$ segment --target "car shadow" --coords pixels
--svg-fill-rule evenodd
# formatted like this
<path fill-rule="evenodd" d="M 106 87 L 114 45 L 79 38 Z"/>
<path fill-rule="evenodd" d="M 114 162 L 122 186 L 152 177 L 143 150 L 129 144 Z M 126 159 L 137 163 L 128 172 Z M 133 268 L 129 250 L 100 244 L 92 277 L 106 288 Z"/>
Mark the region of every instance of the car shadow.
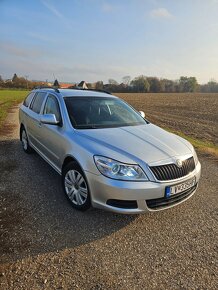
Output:
<path fill-rule="evenodd" d="M 85 212 L 81 212 L 74 210 L 63 194 L 61 186 L 61 178 L 38 154 L 34 153 L 29 155 L 24 153 L 18 140 L 0 141 L 0 193 L 1 225 L 0 252 L 1 262 L 12 262 L 27 257 L 60 250 L 67 248 L 73 248 L 85 244 L 112 234 L 114 232 L 118 231 L 132 222 L 137 216 L 121 215 L 95 209 L 91 209 Z"/>

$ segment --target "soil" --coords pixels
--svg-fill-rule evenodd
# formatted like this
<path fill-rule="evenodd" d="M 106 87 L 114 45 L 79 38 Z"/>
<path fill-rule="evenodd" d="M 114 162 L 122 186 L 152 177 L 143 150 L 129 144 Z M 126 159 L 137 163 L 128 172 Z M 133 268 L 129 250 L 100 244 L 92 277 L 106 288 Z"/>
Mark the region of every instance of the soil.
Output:
<path fill-rule="evenodd" d="M 204 140 L 218 145 L 218 94 L 189 93 L 185 94 L 184 93 L 176 94 L 149 94 L 115 94 L 125 100 L 138 110 L 144 111 L 147 119 L 159 126 L 170 128 L 184 133 L 195 138 Z"/>

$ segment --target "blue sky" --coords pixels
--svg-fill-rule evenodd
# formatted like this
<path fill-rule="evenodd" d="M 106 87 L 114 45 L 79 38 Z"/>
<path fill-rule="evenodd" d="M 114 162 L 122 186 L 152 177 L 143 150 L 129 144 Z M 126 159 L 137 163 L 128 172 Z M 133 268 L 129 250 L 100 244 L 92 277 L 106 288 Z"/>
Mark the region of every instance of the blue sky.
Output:
<path fill-rule="evenodd" d="M 133 78 L 139 75 L 156 76 L 162 78 L 177 79 L 181 76 L 196 76 L 200 83 L 204 83 L 213 78 L 218 81 L 218 0 L 131 0 L 127 1 L 121 0 L 73 0 L 69 1 L 65 0 L 34 0 L 30 1 L 22 0 L 0 0 L 0 74 L 4 78 L 10 78 L 15 72 L 20 76 L 28 76 L 28 79 L 47 80 L 53 80 L 55 76 L 59 81 L 76 82 L 83 80 L 90 82 L 102 80 L 106 83 L 109 78 L 113 78 L 120 82 L 123 76 L 129 75 Z"/>

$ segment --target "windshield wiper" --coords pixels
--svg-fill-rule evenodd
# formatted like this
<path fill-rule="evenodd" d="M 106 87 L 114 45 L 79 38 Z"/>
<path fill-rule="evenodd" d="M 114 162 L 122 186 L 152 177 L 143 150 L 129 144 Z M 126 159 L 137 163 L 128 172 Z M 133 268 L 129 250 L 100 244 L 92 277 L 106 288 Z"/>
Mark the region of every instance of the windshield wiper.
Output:
<path fill-rule="evenodd" d="M 100 127 L 93 125 L 79 125 L 75 126 L 75 129 L 97 129 Z"/>

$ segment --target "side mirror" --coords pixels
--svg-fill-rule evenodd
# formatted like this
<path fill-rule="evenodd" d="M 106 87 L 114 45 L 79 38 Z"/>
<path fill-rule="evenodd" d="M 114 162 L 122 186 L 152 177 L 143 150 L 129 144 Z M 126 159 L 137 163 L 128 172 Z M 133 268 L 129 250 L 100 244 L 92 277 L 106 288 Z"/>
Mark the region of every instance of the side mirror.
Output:
<path fill-rule="evenodd" d="M 145 113 L 143 111 L 139 111 L 139 113 L 144 119 L 145 117 Z"/>
<path fill-rule="evenodd" d="M 56 125 L 60 123 L 58 122 L 55 115 L 53 114 L 44 114 L 46 115 L 41 115 L 40 122 L 44 124 Z"/>

